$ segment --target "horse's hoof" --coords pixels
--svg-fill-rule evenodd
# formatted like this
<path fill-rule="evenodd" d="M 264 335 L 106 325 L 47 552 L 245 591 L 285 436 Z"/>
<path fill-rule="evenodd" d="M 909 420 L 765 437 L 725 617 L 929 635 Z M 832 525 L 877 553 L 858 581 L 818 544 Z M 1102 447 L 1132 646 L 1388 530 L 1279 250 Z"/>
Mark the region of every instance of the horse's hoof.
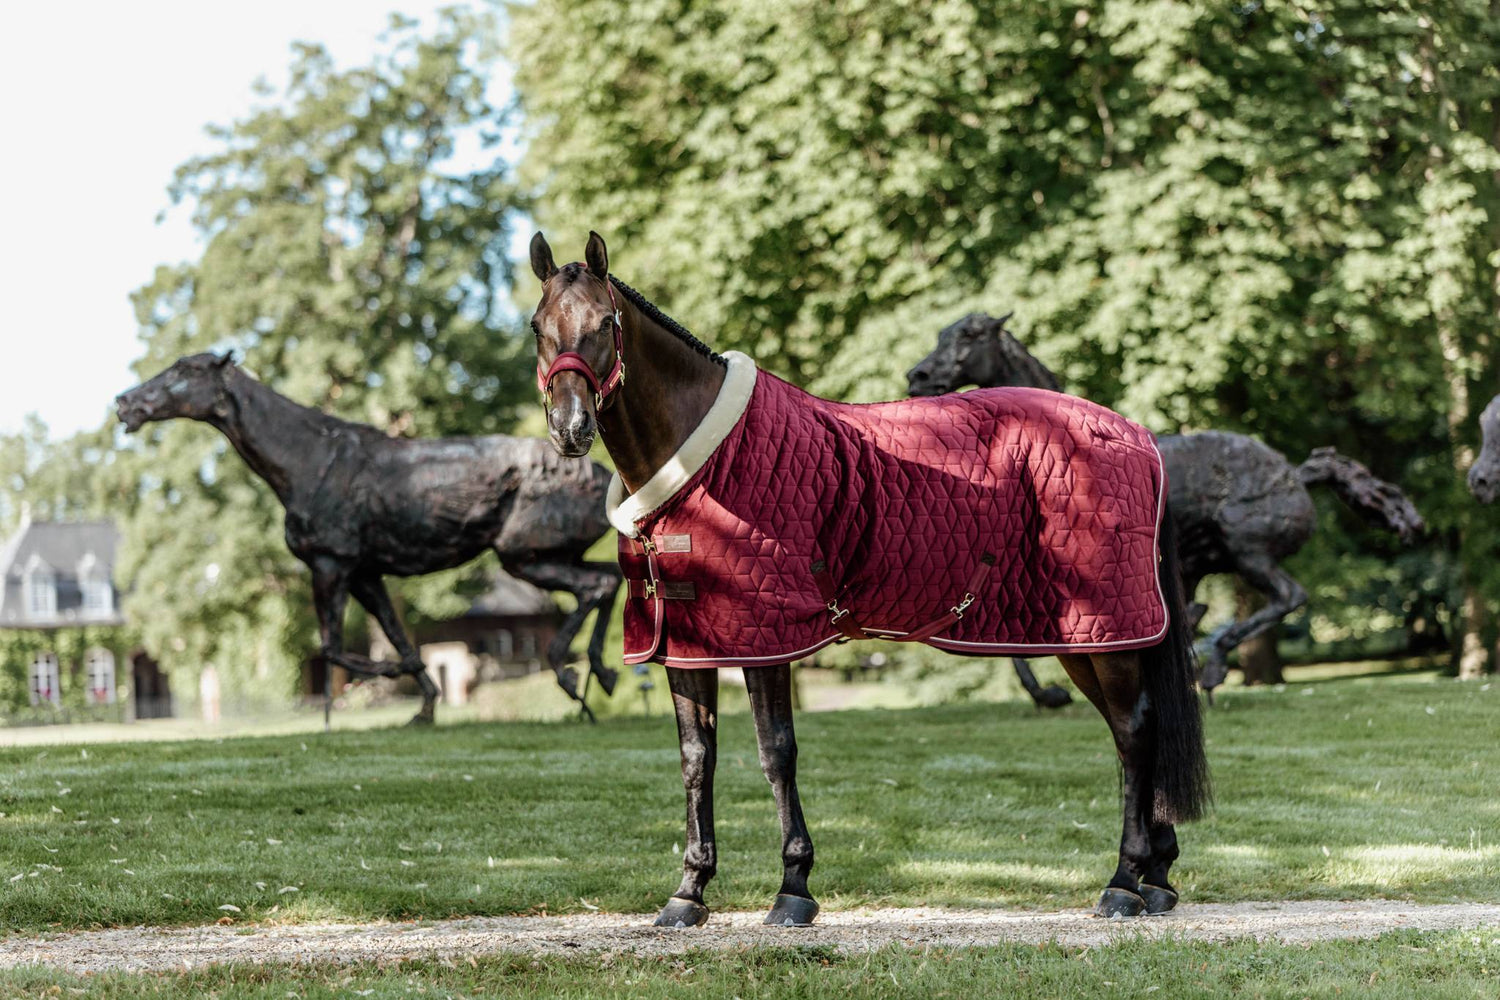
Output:
<path fill-rule="evenodd" d="M 1054 709 L 1064 707 L 1072 702 L 1071 696 L 1067 690 L 1057 685 L 1050 685 L 1041 690 L 1038 701 L 1043 708 Z"/>
<path fill-rule="evenodd" d="M 700 926 L 706 923 L 709 917 L 709 909 L 701 903 L 673 896 L 664 907 L 654 922 L 654 927 L 685 928 Z"/>
<path fill-rule="evenodd" d="M 784 894 L 778 894 L 771 910 L 764 920 L 764 925 L 796 927 L 810 926 L 818 915 L 820 908 L 816 901 L 806 897 Z"/>
<path fill-rule="evenodd" d="M 1140 894 L 1145 901 L 1147 913 L 1152 915 L 1165 913 L 1173 909 L 1178 901 L 1178 895 L 1174 890 L 1145 883 L 1141 883 Z"/>
<path fill-rule="evenodd" d="M 1097 916 L 1105 918 L 1137 916 L 1146 911 L 1147 903 L 1140 894 L 1122 888 L 1110 887 L 1105 889 L 1094 911 Z"/>
<path fill-rule="evenodd" d="M 579 677 L 577 671 L 571 667 L 561 667 L 556 672 L 557 682 L 567 695 L 575 700 L 580 700 L 578 686 Z"/>
<path fill-rule="evenodd" d="M 608 667 L 601 667 L 592 671 L 607 696 L 612 695 L 616 687 L 619 675 L 617 671 Z"/>
<path fill-rule="evenodd" d="M 424 710 L 413 717 L 406 725 L 413 727 L 428 726 L 434 725 L 435 721 L 434 715 L 430 712 Z"/>

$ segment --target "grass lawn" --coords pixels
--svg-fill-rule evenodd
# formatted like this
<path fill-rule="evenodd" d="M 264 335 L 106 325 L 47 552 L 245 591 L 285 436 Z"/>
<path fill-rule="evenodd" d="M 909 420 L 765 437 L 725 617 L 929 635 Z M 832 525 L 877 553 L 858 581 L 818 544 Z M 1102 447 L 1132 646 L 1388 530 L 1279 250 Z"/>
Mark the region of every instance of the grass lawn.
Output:
<path fill-rule="evenodd" d="M 340 967 L 219 967 L 183 973 L 78 977 L 36 969 L 0 973 L 0 997 L 86 994 L 91 997 L 234 998 L 408 997 L 416 995 L 462 997 L 644 998 L 869 998 L 1082 997 L 1113 996 L 1298 998 L 1315 997 L 1410 998 L 1493 997 L 1500 982 L 1500 940 L 1491 933 L 1400 934 L 1362 942 L 1328 942 L 1305 947 L 1234 943 L 1128 942 L 1104 948 L 1076 949 L 1014 945 L 971 949 L 916 951 L 893 948 L 869 954 L 844 955 L 821 949 L 760 949 L 734 953 L 690 953 L 673 959 L 591 954 L 562 960 L 503 955 L 454 964 L 426 962 Z"/>
<path fill-rule="evenodd" d="M 0 749 L 0 925 L 25 931 L 110 925 L 391 918 L 580 911 L 654 912 L 678 882 L 684 812 L 672 723 L 661 717 L 611 720 L 603 724 L 467 723 L 423 731 L 391 729 L 199 741 Z M 1210 819 L 1185 829 L 1177 880 L 1189 900 L 1388 897 L 1427 901 L 1496 899 L 1500 894 L 1500 800 L 1494 795 L 1500 691 L 1416 673 L 1224 692 L 1207 720 L 1219 804 Z M 1046 715 L 1013 703 L 806 714 L 799 719 L 803 796 L 818 851 L 813 887 L 825 907 L 890 904 L 1073 907 L 1089 906 L 1113 868 L 1118 836 L 1116 767 L 1103 722 L 1085 705 Z M 709 889 L 711 907 L 758 909 L 768 906 L 779 880 L 779 831 L 745 714 L 722 719 L 717 813 L 721 874 Z"/>

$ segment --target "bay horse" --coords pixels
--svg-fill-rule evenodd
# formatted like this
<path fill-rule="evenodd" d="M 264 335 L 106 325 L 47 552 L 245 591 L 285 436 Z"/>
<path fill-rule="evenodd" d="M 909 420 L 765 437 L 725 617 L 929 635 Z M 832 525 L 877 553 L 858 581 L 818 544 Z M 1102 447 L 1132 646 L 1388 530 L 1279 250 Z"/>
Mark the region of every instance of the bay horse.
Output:
<path fill-rule="evenodd" d="M 1165 912 L 1178 901 L 1168 873 L 1179 852 L 1174 824 L 1199 817 L 1210 797 L 1202 731 L 1159 456 L 1147 432 L 1099 406 L 1059 394 L 1012 389 L 857 407 L 820 400 L 758 369 L 744 354 L 718 355 L 611 273 L 604 239 L 591 232 L 582 262 L 558 267 L 543 235 L 534 235 L 529 258 L 543 291 L 532 321 L 550 439 L 562 456 L 582 456 L 600 434 L 617 469 L 608 500 L 627 584 L 625 661 L 665 664 L 678 728 L 687 820 L 682 882 L 655 919 L 658 926 L 693 927 L 709 919 L 703 892 L 717 869 L 713 808 L 719 666 L 743 665 L 764 774 L 771 785 L 782 829 L 783 879 L 766 924 L 809 925 L 819 910 L 807 884 L 815 854 L 799 798 L 790 662 L 830 642 L 852 637 L 918 640 L 949 650 L 1016 651 L 1014 636 L 1063 636 L 1055 647 L 1070 678 L 1106 719 L 1122 766 L 1122 834 L 1117 868 L 1095 910 L 1106 917 Z M 1028 562 L 1052 565 L 1047 579 L 1029 574 Z M 1007 433 L 1003 447 L 991 447 L 988 434 Z"/>
<path fill-rule="evenodd" d="M 1186 599 L 1191 603 L 1204 576 L 1222 573 L 1235 574 L 1265 597 L 1265 605 L 1244 619 L 1228 622 L 1209 636 L 1200 684 L 1209 694 L 1226 679 L 1230 652 L 1276 625 L 1307 602 L 1307 590 L 1280 564 L 1303 547 L 1317 526 L 1316 508 L 1307 487 L 1324 483 L 1371 524 L 1394 531 L 1405 544 L 1415 541 L 1426 528 L 1422 516 L 1401 489 L 1374 476 L 1366 467 L 1328 447 L 1315 449 L 1301 465 L 1293 466 L 1284 456 L 1251 436 L 1229 432 L 1205 431 L 1158 437 L 1170 487 L 1170 504 L 1177 522 Z M 914 396 L 937 396 L 970 385 L 985 387 L 1033 387 L 1062 392 L 1058 378 L 1005 327 L 1012 313 L 997 318 L 975 312 L 941 329 L 933 350 L 908 372 L 908 392 Z M 1207 606 L 1192 602 L 1188 612 L 1194 631 Z"/>
<path fill-rule="evenodd" d="M 390 437 L 371 426 L 345 421 L 286 399 L 239 368 L 228 355 L 206 353 L 183 357 L 152 379 L 116 397 L 118 416 L 132 434 L 149 422 L 183 418 L 205 422 L 222 432 L 250 468 L 269 485 L 285 508 L 285 540 L 292 553 L 310 568 L 324 662 L 365 676 L 413 676 L 421 689 L 422 706 L 412 723 L 432 723 L 438 692 L 390 599 L 382 577 L 418 575 L 460 566 L 489 549 L 509 574 L 544 589 L 568 591 L 578 600 L 547 649 L 547 658 L 562 688 L 593 719 L 569 662 L 571 642 L 590 612 L 598 612 L 588 651 L 590 670 L 609 694 L 617 676 L 602 660 L 603 642 L 621 578 L 613 565 L 586 561 L 583 553 L 608 529 L 603 507 L 608 471 L 585 458 L 559 458 L 543 440 L 500 436 L 416 440 Z M 398 663 L 380 662 L 343 649 L 343 617 L 350 594 L 375 618 L 400 658 Z"/>

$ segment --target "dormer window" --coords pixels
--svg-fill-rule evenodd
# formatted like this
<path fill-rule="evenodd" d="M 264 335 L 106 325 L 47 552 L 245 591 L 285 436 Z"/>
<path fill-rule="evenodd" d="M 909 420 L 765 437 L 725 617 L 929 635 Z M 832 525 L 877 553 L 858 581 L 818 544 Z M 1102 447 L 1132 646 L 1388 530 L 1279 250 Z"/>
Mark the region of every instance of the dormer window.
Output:
<path fill-rule="evenodd" d="M 79 565 L 79 581 L 81 593 L 83 613 L 90 617 L 107 617 L 113 613 L 113 592 L 111 582 L 94 556 L 90 552 Z"/>
<path fill-rule="evenodd" d="M 57 612 L 57 603 L 55 577 L 51 568 L 34 557 L 25 571 L 23 581 L 24 598 L 27 617 L 39 619 L 49 619 L 55 617 Z"/>

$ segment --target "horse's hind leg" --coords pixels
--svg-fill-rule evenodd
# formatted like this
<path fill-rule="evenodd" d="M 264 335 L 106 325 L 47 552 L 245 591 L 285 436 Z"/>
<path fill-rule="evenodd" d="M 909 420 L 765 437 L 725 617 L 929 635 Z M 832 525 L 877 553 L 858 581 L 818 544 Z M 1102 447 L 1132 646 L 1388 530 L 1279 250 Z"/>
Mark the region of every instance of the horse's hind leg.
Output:
<path fill-rule="evenodd" d="M 350 589 L 354 596 L 367 611 L 374 616 L 400 657 L 399 672 L 414 675 L 422 694 L 423 704 L 418 713 L 410 722 L 415 725 L 431 724 L 435 718 L 435 704 L 439 691 L 420 658 L 420 653 L 409 637 L 395 610 L 383 581 L 378 575 L 358 575 L 350 580 Z"/>
<path fill-rule="evenodd" d="M 1248 618 L 1234 622 L 1217 630 L 1210 640 L 1209 654 L 1200 679 L 1200 686 L 1210 692 L 1223 683 L 1228 671 L 1227 657 L 1235 648 L 1272 627 L 1306 603 L 1308 595 L 1300 583 L 1277 564 L 1268 553 L 1256 553 L 1236 558 L 1235 571 L 1251 586 L 1267 596 L 1267 604 Z"/>
<path fill-rule="evenodd" d="M 685 669 L 668 667 L 666 671 L 679 733 L 682 776 L 686 797 L 686 847 L 683 853 L 684 874 L 681 884 L 654 922 L 659 927 L 691 927 L 707 922 L 709 912 L 703 901 L 703 890 L 716 872 L 716 851 L 713 810 L 713 783 L 716 765 L 718 674 L 716 669 Z"/>
<path fill-rule="evenodd" d="M 557 677 L 559 686 L 572 698 L 581 701 L 577 674 L 568 664 L 571 657 L 571 645 L 586 617 L 608 597 L 611 602 L 621 580 L 618 571 L 604 564 L 571 562 L 560 559 L 532 558 L 528 559 L 502 554 L 502 564 L 509 574 L 546 590 L 571 592 L 577 601 L 577 607 L 565 617 L 547 650 L 547 660 Z M 609 694 L 614 688 L 618 675 L 602 663 L 602 636 L 599 640 L 601 655 L 596 665 L 591 657 L 591 668 Z"/>
<path fill-rule="evenodd" d="M 1122 767 L 1122 833 L 1117 870 L 1098 902 L 1095 913 L 1103 917 L 1134 916 L 1147 911 L 1149 902 L 1142 895 L 1141 878 L 1151 872 L 1153 853 L 1150 820 L 1154 799 L 1152 772 L 1155 756 L 1155 733 L 1150 719 L 1138 655 L 1131 653 L 1080 655 L 1065 655 L 1059 657 L 1070 677 L 1101 713 L 1110 727 Z"/>
<path fill-rule="evenodd" d="M 765 919 L 766 924 L 782 926 L 803 926 L 811 924 L 820 909 L 807 888 L 807 880 L 814 861 L 813 845 L 803 816 L 796 780 L 797 747 L 793 724 L 792 680 L 789 664 L 746 668 L 744 675 L 755 722 L 761 766 L 772 788 L 782 828 L 783 881 L 772 909 Z"/>

